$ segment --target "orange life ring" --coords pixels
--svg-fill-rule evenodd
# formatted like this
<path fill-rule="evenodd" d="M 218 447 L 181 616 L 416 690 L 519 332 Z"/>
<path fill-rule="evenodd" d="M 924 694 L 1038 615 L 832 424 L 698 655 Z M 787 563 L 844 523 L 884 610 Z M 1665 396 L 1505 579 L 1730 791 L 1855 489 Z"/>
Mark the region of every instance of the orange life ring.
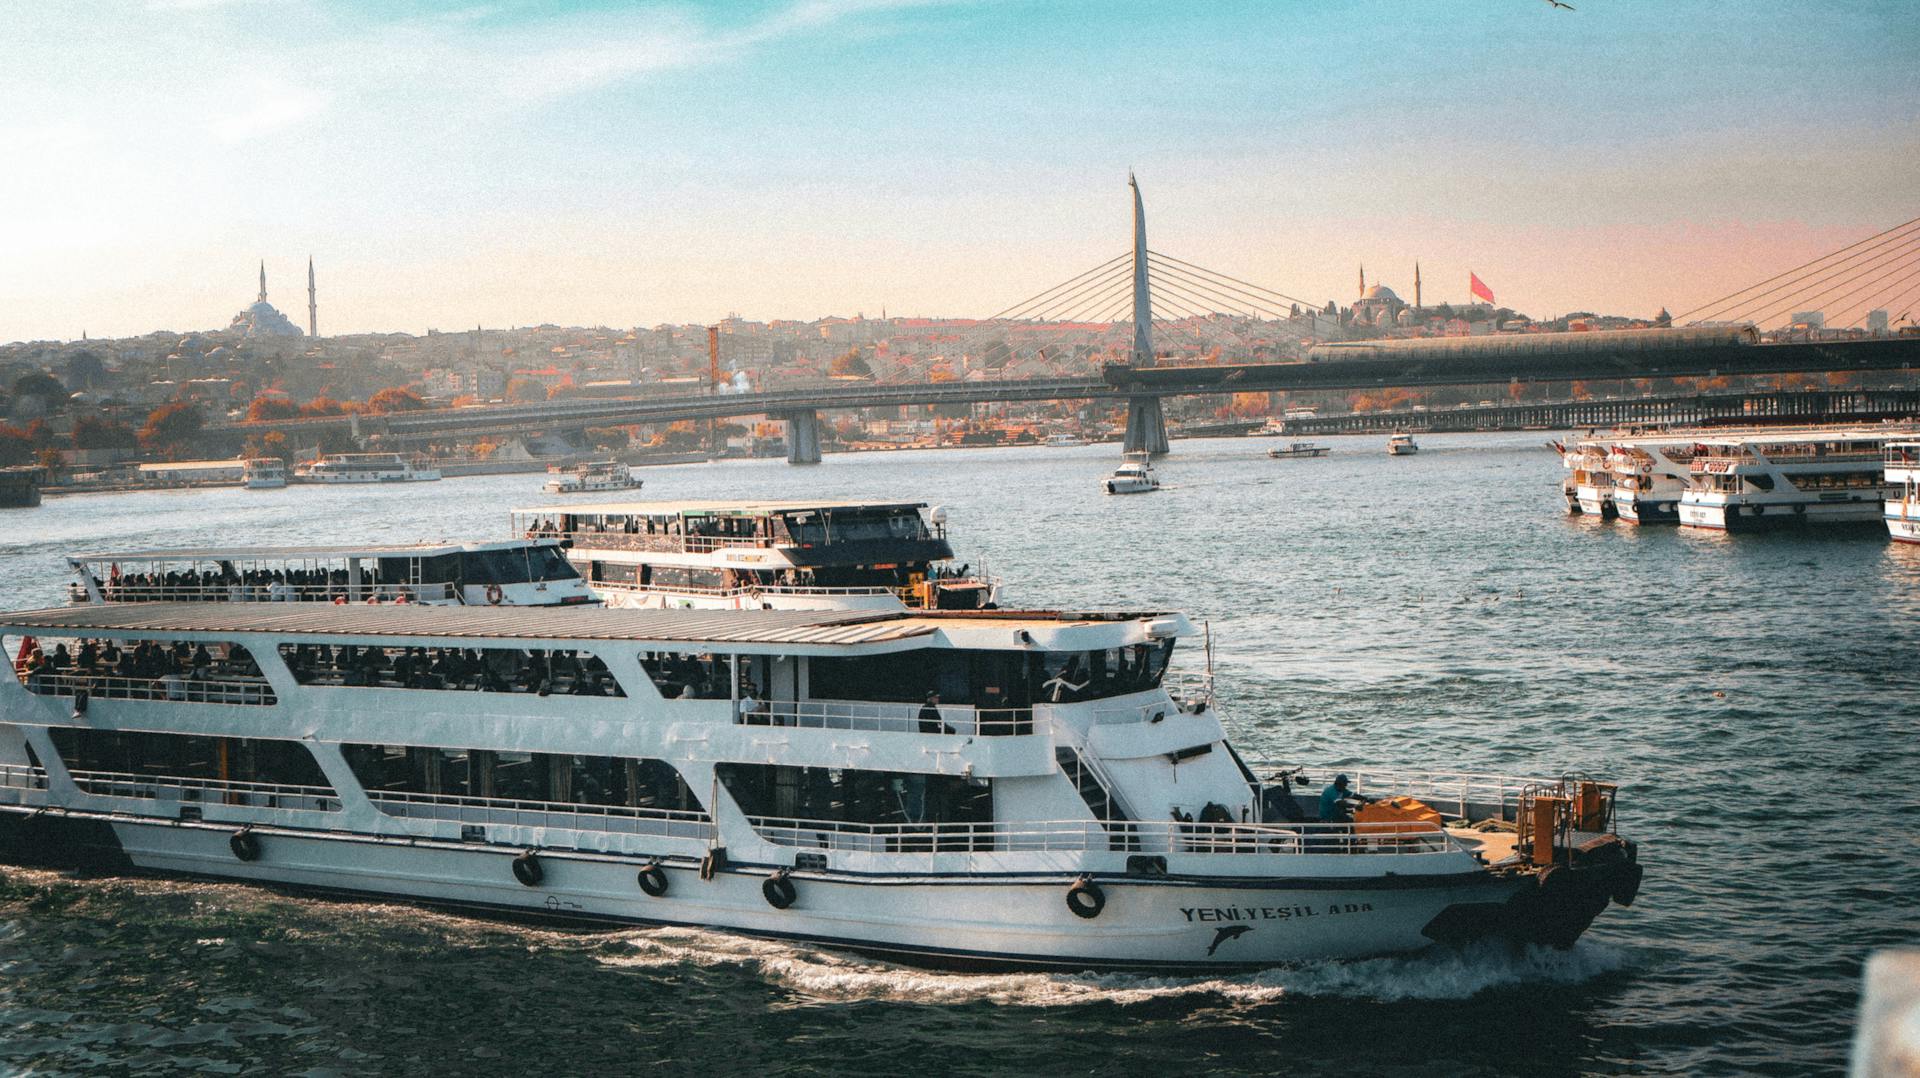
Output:
<path fill-rule="evenodd" d="M 489 605 L 499 605 L 503 602 L 504 594 L 502 587 L 496 583 L 489 583 L 486 588 L 485 595 Z"/>

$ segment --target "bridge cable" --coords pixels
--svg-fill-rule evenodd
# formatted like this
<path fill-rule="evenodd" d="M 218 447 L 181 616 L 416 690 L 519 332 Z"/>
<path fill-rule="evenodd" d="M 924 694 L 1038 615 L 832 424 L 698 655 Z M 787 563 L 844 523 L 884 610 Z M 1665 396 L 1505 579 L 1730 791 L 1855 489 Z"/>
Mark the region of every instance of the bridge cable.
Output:
<path fill-rule="evenodd" d="M 1759 320 L 1761 324 L 1791 312 L 1796 308 L 1813 308 L 1821 305 L 1836 292 L 1859 280 L 1861 276 L 1875 273 L 1890 262 L 1896 262 L 1896 268 L 1888 273 L 1897 273 L 1905 264 L 1899 261 L 1903 256 L 1910 258 L 1920 251 L 1920 234 L 1905 244 L 1903 249 L 1893 251 L 1868 264 L 1829 274 L 1791 297 L 1788 303 Z M 1821 291 L 1814 291 L 1836 277 L 1846 278 L 1839 284 Z M 1876 282 L 1886 278 L 1884 273 Z"/>
<path fill-rule="evenodd" d="M 1150 258 L 1156 257 L 1168 262 L 1174 263 L 1193 271 L 1198 271 L 1209 276 L 1217 277 L 1240 286 L 1283 299 L 1290 304 L 1295 303 L 1318 310 L 1320 306 L 1275 290 L 1236 278 L 1218 271 L 1211 270 L 1157 251 L 1149 250 Z"/>
<path fill-rule="evenodd" d="M 1865 321 L 1868 315 L 1874 310 L 1892 306 L 1888 301 L 1902 296 L 1910 283 L 1920 277 L 1920 262 L 1907 265 L 1908 272 L 1896 282 L 1877 293 L 1874 299 L 1865 305 L 1856 318 L 1845 326 L 1855 326 Z M 1834 322 L 1840 322 L 1840 317 L 1836 316 Z M 1844 312 L 1848 307 L 1844 306 L 1839 309 Z"/>
<path fill-rule="evenodd" d="M 1289 311 L 1272 305 L 1248 306 L 1246 299 L 1222 292 L 1203 279 L 1190 277 L 1170 269 L 1165 271 L 1165 278 L 1182 283 L 1193 292 L 1207 296 L 1210 302 L 1221 304 L 1223 313 L 1245 313 L 1265 321 L 1283 321 L 1292 317 Z"/>
<path fill-rule="evenodd" d="M 1841 263 L 1840 268 L 1822 267 L 1826 275 L 1807 283 L 1799 291 L 1792 293 L 1785 305 L 1786 310 L 1816 302 L 1824 294 L 1815 290 L 1838 277 L 1857 279 L 1858 274 L 1870 272 L 1890 261 L 1920 249 L 1920 231 L 1902 239 L 1892 250 L 1874 255 L 1864 252 L 1849 258 L 1849 264 Z M 1752 304 L 1742 309 L 1742 318 L 1748 312 L 1759 309 L 1760 304 Z M 1770 304 L 1777 300 L 1776 296 L 1763 302 Z M 1870 257 L 1874 260 L 1865 262 L 1858 261 Z M 1803 275 L 1803 281 L 1814 274 Z"/>
<path fill-rule="evenodd" d="M 1748 287 L 1706 306 L 1683 312 L 1680 318 L 1689 318 L 1704 311 L 1717 320 L 1725 320 L 1723 313 L 1757 301 L 1762 301 L 1794 287 L 1823 272 L 1870 256 L 1889 244 L 1897 244 L 1913 237 L 1910 228 L 1914 221 L 1865 240 L 1850 248 L 1830 253 L 1785 273 Z"/>
<path fill-rule="evenodd" d="M 1023 310 L 1052 295 L 1079 282 L 1083 279 L 1107 270 L 1116 264 L 1131 258 L 1130 251 L 1108 260 L 1093 268 L 1045 290 L 983 320 L 988 322 L 1008 317 L 1014 313 Z"/>
<path fill-rule="evenodd" d="M 1920 216 L 1906 222 L 1790 269 L 1758 283 L 1748 286 L 1672 317 L 1676 323 L 1705 311 L 1717 310 L 1723 305 L 1759 288 L 1766 286 L 1861 246 L 1902 231 L 1920 223 Z"/>

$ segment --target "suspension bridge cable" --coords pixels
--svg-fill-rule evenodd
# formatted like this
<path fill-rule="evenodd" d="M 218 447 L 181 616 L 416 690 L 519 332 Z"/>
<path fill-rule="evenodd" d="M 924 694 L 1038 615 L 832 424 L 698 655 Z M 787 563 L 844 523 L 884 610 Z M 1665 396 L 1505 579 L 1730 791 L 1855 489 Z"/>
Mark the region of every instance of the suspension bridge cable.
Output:
<path fill-rule="evenodd" d="M 1847 311 L 1858 305 L 1856 298 L 1862 293 L 1879 289 L 1890 277 L 1906 274 L 1920 267 L 1920 257 L 1915 257 L 1896 264 L 1885 273 L 1863 284 L 1857 284 L 1857 278 L 1846 283 L 1858 285 L 1845 294 L 1821 306 L 1823 310 L 1830 307 L 1834 310 L 1834 317 L 1829 321 L 1840 322 Z"/>
<path fill-rule="evenodd" d="M 1123 269 L 1090 283 L 1063 297 L 1056 302 L 1035 312 L 1031 320 L 1038 321 L 1061 321 L 1063 315 L 1083 308 L 1091 303 L 1103 306 L 1106 298 L 1115 288 L 1124 287 L 1130 289 L 1131 272 Z"/>
<path fill-rule="evenodd" d="M 1288 295 L 1284 293 L 1255 284 L 1158 252 L 1149 250 L 1150 258 L 1156 257 L 1161 259 L 1213 277 L 1285 300 L 1289 304 L 1300 304 L 1304 307 L 1317 307 L 1317 305 Z"/>
<path fill-rule="evenodd" d="M 1920 235 L 1917 235 L 1900 249 L 1888 253 L 1871 263 L 1828 275 L 1792 296 L 1786 305 L 1757 321 L 1763 324 L 1790 312 L 1797 307 L 1810 308 L 1821 305 L 1835 292 L 1858 280 L 1861 275 L 1875 272 L 1891 261 L 1898 259 L 1903 255 L 1910 256 L 1920 249 Z M 1846 278 L 1841 284 L 1817 292 L 1813 290 L 1826 284 L 1841 275 Z"/>
<path fill-rule="evenodd" d="M 1672 321 L 1677 323 L 1704 311 L 1715 310 L 1722 305 L 1758 288 L 1765 286 L 1860 246 L 1920 224 L 1920 216 L 1899 225 L 1802 264 L 1768 279 L 1749 286 L 1672 317 Z"/>
<path fill-rule="evenodd" d="M 1864 320 L 1871 311 L 1886 305 L 1886 300 L 1901 293 L 1906 286 L 1920 276 L 1920 261 L 1902 266 L 1907 272 L 1891 285 L 1877 293 L 1874 299 L 1864 304 L 1857 318 L 1845 325 L 1857 325 Z M 1839 324 L 1844 317 L 1844 313 L 1855 304 L 1847 303 L 1839 307 L 1840 313 L 1832 320 Z"/>
<path fill-rule="evenodd" d="M 1856 260 L 1869 257 L 1869 252 L 1862 252 L 1848 260 L 1851 264 L 1840 268 L 1824 267 L 1815 273 L 1826 271 L 1826 275 L 1810 282 L 1790 296 L 1786 309 L 1809 305 L 1823 295 L 1814 291 L 1839 276 L 1857 280 L 1856 274 L 1870 272 L 1889 261 L 1920 248 L 1920 231 L 1903 238 L 1892 250 L 1880 253 L 1871 262 L 1860 262 Z M 1755 305 L 1743 309 L 1742 317 L 1759 306 Z M 1765 302 L 1769 305 L 1775 301 L 1770 299 Z M 1803 275 L 1801 280 L 1814 275 Z"/>
<path fill-rule="evenodd" d="M 1168 268 L 1164 273 L 1166 279 L 1179 282 L 1192 292 L 1207 296 L 1210 302 L 1221 304 L 1225 313 L 1245 313 L 1263 320 L 1278 321 L 1288 316 L 1288 312 L 1271 305 L 1264 304 L 1257 306 L 1250 305 L 1246 299 L 1222 292 L 1202 279 L 1189 276 Z"/>
<path fill-rule="evenodd" d="M 1108 260 L 1095 267 L 1047 289 L 983 320 L 989 322 L 1009 317 L 1016 312 L 1022 311 L 1046 299 L 1059 291 L 1071 287 L 1087 277 L 1106 271 L 1116 264 L 1131 259 L 1130 250 Z"/>

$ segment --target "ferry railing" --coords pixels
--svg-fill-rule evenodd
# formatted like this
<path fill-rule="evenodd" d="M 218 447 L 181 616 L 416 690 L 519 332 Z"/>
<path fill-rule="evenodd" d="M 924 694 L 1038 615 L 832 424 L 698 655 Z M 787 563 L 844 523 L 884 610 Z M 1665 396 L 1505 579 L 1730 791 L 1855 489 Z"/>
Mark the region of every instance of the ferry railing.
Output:
<path fill-rule="evenodd" d="M 17 671 L 29 692 L 45 696 L 77 697 L 84 693 L 91 699 L 112 700 L 116 699 L 179 702 L 269 705 L 277 703 L 277 698 L 264 676 L 216 675 L 201 677 L 175 673 L 155 677 L 136 677 L 68 671 L 59 672 L 47 671 L 29 672 L 18 666 Z"/>
<path fill-rule="evenodd" d="M 463 825 L 532 827 L 709 841 L 715 836 L 711 816 L 702 811 L 469 796 L 369 790 L 368 798 L 380 810 L 392 816 L 457 822 Z"/>
<path fill-rule="evenodd" d="M 1350 767 L 1315 767 L 1313 773 L 1329 783 L 1337 773 L 1349 776 L 1349 789 L 1370 798 L 1410 796 L 1459 819 L 1471 819 L 1476 811 L 1498 810 L 1497 820 L 1516 821 L 1524 791 L 1548 781 L 1533 777 L 1438 771 L 1381 769 L 1355 766 Z M 1297 774 L 1297 765 L 1248 759 L 1246 766 L 1257 774 Z M 1317 798 L 1319 789 L 1302 776 L 1293 781 L 1293 792 L 1302 797 Z M 1258 786 L 1278 785 L 1277 781 Z"/>
<path fill-rule="evenodd" d="M 339 811 L 341 800 L 331 787 L 267 783 L 99 771 L 77 770 L 69 773 L 76 787 L 87 794 L 128 798 L 155 799 L 164 794 L 174 795 L 183 801 L 196 801 L 245 807 L 310 811 Z"/>
<path fill-rule="evenodd" d="M 1193 853 L 1236 855 L 1316 854 L 1361 855 L 1400 855 L 1442 853 L 1463 848 L 1437 824 L 1414 822 L 1377 823 L 1213 824 L 1166 821 L 997 821 L 966 823 L 862 823 L 749 815 L 748 821 L 762 838 L 779 846 L 876 854 L 963 852 L 1074 852 Z"/>
<path fill-rule="evenodd" d="M 458 598 L 455 586 L 447 583 L 345 585 L 339 584 L 233 583 L 134 583 L 109 581 L 99 586 L 102 596 L 107 603 L 182 602 L 364 602 L 372 598 L 384 602 L 395 602 L 404 596 L 409 602 L 447 602 Z M 72 603 L 88 602 L 88 592 L 84 584 L 72 583 L 67 589 Z"/>
<path fill-rule="evenodd" d="M 1009 736 L 1033 733 L 1033 708 L 981 708 L 959 705 L 938 705 L 941 727 L 934 729 L 930 718 L 924 729 L 918 712 L 926 705 L 913 703 L 887 704 L 825 701 L 767 702 L 742 701 L 735 718 L 736 724 L 765 726 L 974 736 Z"/>
<path fill-rule="evenodd" d="M 43 790 L 47 788 L 48 781 L 44 768 L 16 765 L 0 765 L 0 788 L 27 790 Z"/>

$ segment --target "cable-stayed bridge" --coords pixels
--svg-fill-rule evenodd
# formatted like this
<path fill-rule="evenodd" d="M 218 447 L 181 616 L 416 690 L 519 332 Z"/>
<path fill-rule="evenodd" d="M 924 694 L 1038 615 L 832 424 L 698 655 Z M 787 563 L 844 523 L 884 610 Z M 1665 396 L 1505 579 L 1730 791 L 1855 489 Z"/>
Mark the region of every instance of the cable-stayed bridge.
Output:
<path fill-rule="evenodd" d="M 900 361 L 871 382 L 826 384 L 748 393 L 711 392 L 596 400 L 575 400 L 226 425 L 237 436 L 277 430 L 292 436 L 344 429 L 363 439 L 376 434 L 388 443 L 758 415 L 786 420 L 791 461 L 818 461 L 820 411 L 906 405 L 1106 399 L 1127 402 L 1126 450 L 1166 453 L 1168 446 L 1161 402 L 1164 397 L 1287 390 L 1347 390 L 1507 382 L 1832 372 L 1909 371 L 1920 365 L 1920 335 L 1824 342 L 1807 326 L 1804 340 L 1760 344 L 1753 334 L 1649 331 L 1350 342 L 1338 316 L 1299 298 L 1150 249 L 1141 194 L 1131 178 L 1134 241 L 1130 249 L 979 322 L 941 352 Z M 1861 325 L 1876 310 L 1899 311 L 1891 323 L 1911 322 L 1910 308 L 1920 301 L 1920 217 L 1682 314 L 1692 327 L 1773 326 L 1813 308 L 1833 313 L 1830 325 Z"/>

